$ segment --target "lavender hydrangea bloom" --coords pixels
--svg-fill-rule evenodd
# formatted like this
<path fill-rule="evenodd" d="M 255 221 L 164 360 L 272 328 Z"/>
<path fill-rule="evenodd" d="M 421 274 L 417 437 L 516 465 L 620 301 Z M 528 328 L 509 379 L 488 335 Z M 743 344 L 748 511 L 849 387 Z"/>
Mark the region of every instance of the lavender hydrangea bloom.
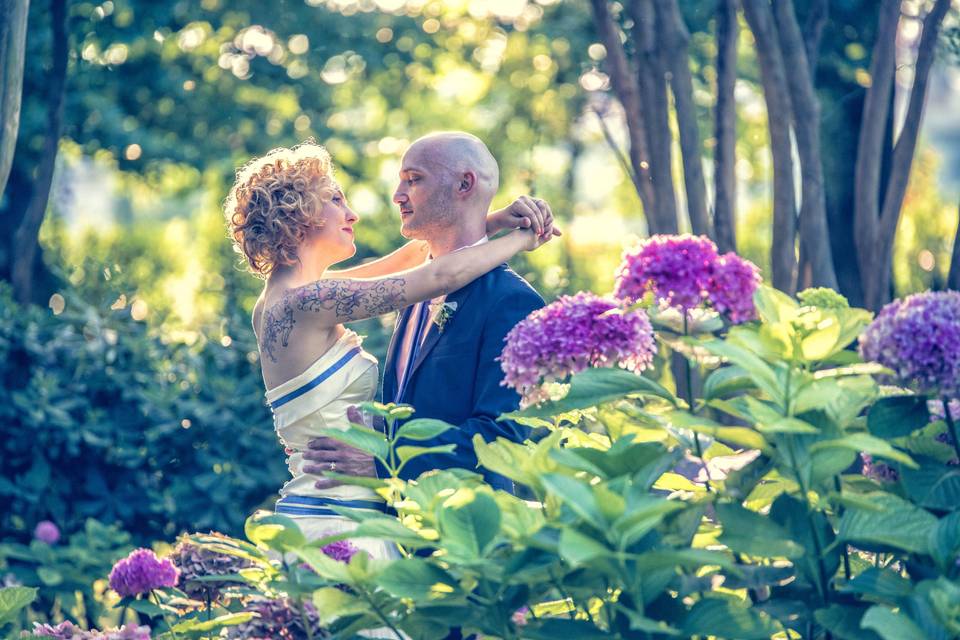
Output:
<path fill-rule="evenodd" d="M 168 559 L 160 559 L 150 549 L 137 549 L 115 564 L 109 576 L 109 583 L 111 588 L 123 597 L 134 596 L 146 593 L 158 588 L 176 586 L 179 572 L 172 562 Z"/>
<path fill-rule="evenodd" d="M 704 236 L 680 235 L 655 235 L 640 243 L 635 249 L 624 252 L 623 260 L 617 271 L 614 295 L 618 298 L 632 302 L 642 299 L 648 291 L 652 291 L 657 301 L 684 311 L 698 307 L 707 300 L 710 281 L 718 256 L 715 244 Z"/>
<path fill-rule="evenodd" d="M 882 462 L 875 462 L 870 454 L 862 453 L 860 455 L 863 462 L 862 473 L 865 477 L 872 479 L 882 484 L 898 482 L 899 477 L 897 470 Z"/>
<path fill-rule="evenodd" d="M 190 597 L 197 600 L 217 600 L 222 598 L 224 589 L 232 583 L 226 581 L 201 580 L 200 577 L 235 575 L 242 569 L 252 566 L 251 561 L 235 556 L 218 552 L 192 542 L 185 537 L 179 541 L 170 558 L 180 575 L 180 588 Z M 208 537 L 227 539 L 222 534 L 211 532 Z"/>
<path fill-rule="evenodd" d="M 505 338 L 506 345 L 499 359 L 506 378 L 501 383 L 518 391 L 526 405 L 546 399 L 542 384 L 563 380 L 570 375 L 590 367 L 602 367 L 617 364 L 637 373 L 651 365 L 656 348 L 651 325 L 644 311 L 621 312 L 617 303 L 585 291 L 572 296 L 562 296 L 549 305 L 535 311 L 515 326 Z"/>
<path fill-rule="evenodd" d="M 738 256 L 732 251 L 720 257 L 716 262 L 708 286 L 708 296 L 711 303 L 717 311 L 728 316 L 732 323 L 737 324 L 756 319 L 757 315 L 753 299 L 753 295 L 761 281 L 758 268 L 753 263 Z"/>
<path fill-rule="evenodd" d="M 274 599 L 258 598 L 248 602 L 245 611 L 253 612 L 256 616 L 248 621 L 228 629 L 227 638 L 238 640 L 306 640 L 308 636 L 304 623 L 304 617 L 294 602 L 287 598 Z M 319 625 L 319 616 L 316 609 L 311 602 L 305 601 L 304 606 L 305 617 L 311 628 L 312 637 L 317 639 L 330 637 Z"/>
<path fill-rule="evenodd" d="M 33 534 L 35 539 L 48 544 L 53 545 L 60 539 L 61 535 L 60 531 L 56 524 L 49 520 L 45 520 L 39 522 L 36 526 Z"/>
<path fill-rule="evenodd" d="M 960 395 L 960 292 L 949 291 L 916 294 L 895 301 L 885 306 L 860 337 L 859 349 L 862 359 L 877 362 L 893 370 L 900 383 L 922 393 L 956 398 Z"/>
<path fill-rule="evenodd" d="M 326 545 L 322 547 L 323 553 L 335 560 L 345 563 L 349 563 L 352 558 L 360 551 L 357 547 L 348 540 L 340 540 Z"/>
<path fill-rule="evenodd" d="M 65 621 L 57 625 L 43 624 L 35 622 L 32 632 L 23 632 L 21 636 L 27 638 L 48 638 L 56 640 L 151 640 L 151 629 L 146 626 L 125 625 L 118 629 L 104 632 L 93 630 L 89 631 L 81 629 L 69 621 Z"/>

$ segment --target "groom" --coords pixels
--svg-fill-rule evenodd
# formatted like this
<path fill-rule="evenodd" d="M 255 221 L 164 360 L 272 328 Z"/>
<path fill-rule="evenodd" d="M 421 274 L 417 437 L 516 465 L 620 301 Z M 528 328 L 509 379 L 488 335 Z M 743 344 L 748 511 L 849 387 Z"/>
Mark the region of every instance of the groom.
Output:
<path fill-rule="evenodd" d="M 410 460 L 401 473 L 402 479 L 414 479 L 428 470 L 457 467 L 481 473 L 491 486 L 513 492 L 510 480 L 478 467 L 472 439 L 478 433 L 488 442 L 502 436 L 518 443 L 528 435 L 524 428 L 512 422 L 496 421 L 498 415 L 518 409 L 520 397 L 516 392 L 500 384 L 504 376 L 497 359 L 503 349 L 505 336 L 514 325 L 544 304 L 540 295 L 505 263 L 443 299 L 419 303 L 401 311 L 388 350 L 383 379 L 382 401 L 410 404 L 416 409 L 415 418 L 435 418 L 457 426 L 432 440 L 406 444 L 422 446 L 456 445 L 453 452 L 429 454 Z M 400 209 L 402 236 L 426 242 L 433 257 L 486 242 L 485 219 L 499 184 L 499 166 L 483 142 L 468 133 L 433 133 L 414 142 L 402 157 L 400 181 L 392 199 Z M 386 470 L 365 453 L 329 438 L 312 440 L 304 457 L 316 463 L 303 467 L 306 472 L 320 475 L 335 463 L 336 472 L 358 476 L 385 476 Z M 521 199 L 544 220 L 544 232 L 552 233 L 552 215 L 544 201 Z M 333 479 L 318 480 L 318 489 L 336 485 Z"/>

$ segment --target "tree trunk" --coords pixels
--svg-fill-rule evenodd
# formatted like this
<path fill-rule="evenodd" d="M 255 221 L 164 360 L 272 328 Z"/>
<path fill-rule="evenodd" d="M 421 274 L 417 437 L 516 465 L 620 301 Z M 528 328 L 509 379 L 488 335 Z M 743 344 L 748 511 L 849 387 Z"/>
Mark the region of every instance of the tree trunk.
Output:
<path fill-rule="evenodd" d="M 606 0 L 591 0 L 596 27 L 607 52 L 607 70 L 610 75 L 612 86 L 624 110 L 630 142 L 629 153 L 632 165 L 631 177 L 649 221 L 655 215 L 655 198 L 650 170 L 650 153 L 636 72 L 631 66 L 620 37 L 620 30 L 611 14 Z"/>
<path fill-rule="evenodd" d="M 958 223 L 953 246 L 950 266 L 947 281 L 947 288 L 960 292 L 960 205 L 958 205 Z"/>
<path fill-rule="evenodd" d="M 801 206 L 799 220 L 801 244 L 801 254 L 810 264 L 812 285 L 836 289 L 838 285 L 834 269 L 826 215 L 823 170 L 820 152 L 820 107 L 815 91 L 802 35 L 796 17 L 792 0 L 779 0 L 772 4 L 778 32 L 784 64 L 795 72 L 786 74 L 793 109 L 795 136 L 801 166 Z"/>
<path fill-rule="evenodd" d="M 803 41 L 810 72 L 811 78 L 815 78 L 818 58 L 823 29 L 827 22 L 829 14 L 829 7 L 828 0 L 811 0 L 808 15 L 803 30 Z"/>
<path fill-rule="evenodd" d="M 715 130 L 714 169 L 715 201 L 713 221 L 716 241 L 721 253 L 736 251 L 736 232 L 735 225 L 736 203 L 736 112 L 735 93 L 737 58 L 738 26 L 737 0 L 719 0 L 717 12 L 717 95 L 715 111 Z"/>
<path fill-rule="evenodd" d="M 3 195 L 12 165 L 18 132 L 25 56 L 25 41 L 28 18 L 29 0 L 0 0 L 0 198 Z"/>
<path fill-rule="evenodd" d="M 951 0 L 937 0 L 923 22 L 922 33 L 915 65 L 913 85 L 911 89 L 906 116 L 893 150 L 892 162 L 878 221 L 876 235 L 875 255 L 879 261 L 873 271 L 866 273 L 870 284 L 864 283 L 867 305 L 877 311 L 889 298 L 892 276 L 891 269 L 894 240 L 905 194 L 908 184 L 925 103 L 927 82 L 934 59 L 941 24 L 951 4 Z"/>
<path fill-rule="evenodd" d="M 657 38 L 654 6 L 652 0 L 631 0 L 629 5 L 630 15 L 634 22 L 631 32 L 639 60 L 637 67 L 641 100 L 646 126 L 646 136 L 649 144 L 650 168 L 655 196 L 655 216 L 647 216 L 651 233 L 672 234 L 678 231 L 677 210 L 672 168 L 672 138 L 670 130 L 665 69 Z"/>
<path fill-rule="evenodd" d="M 767 110 L 768 127 L 773 161 L 773 238 L 771 250 L 771 262 L 773 286 L 789 294 L 795 292 L 797 267 L 796 248 L 796 198 L 793 177 L 793 162 L 789 123 L 793 118 L 783 59 L 777 37 L 771 8 L 768 0 L 743 0 L 744 14 L 755 37 Z"/>
<path fill-rule="evenodd" d="M 688 214 L 693 234 L 714 238 L 707 209 L 705 180 L 703 169 L 703 156 L 695 103 L 693 97 L 693 83 L 689 63 L 689 53 L 688 49 L 690 34 L 684 22 L 676 0 L 661 0 L 657 5 L 657 27 L 663 43 L 661 50 L 666 59 L 678 125 Z"/>
<path fill-rule="evenodd" d="M 46 211 L 53 177 L 62 125 L 68 54 L 68 44 L 66 0 L 51 0 L 51 13 L 53 56 L 53 66 L 48 81 L 49 92 L 48 103 L 48 128 L 44 142 L 43 151 L 34 181 L 31 198 L 25 213 L 14 235 L 13 250 L 12 279 L 15 299 L 22 303 L 30 302 L 34 297 L 33 286 L 34 262 L 37 255 L 39 231 Z"/>

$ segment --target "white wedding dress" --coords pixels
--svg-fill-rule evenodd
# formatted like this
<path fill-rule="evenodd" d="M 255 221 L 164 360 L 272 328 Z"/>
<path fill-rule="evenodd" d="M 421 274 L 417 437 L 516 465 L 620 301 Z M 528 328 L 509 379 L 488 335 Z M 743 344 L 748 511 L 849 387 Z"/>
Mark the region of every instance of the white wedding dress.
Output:
<path fill-rule="evenodd" d="M 282 487 L 275 511 L 294 519 L 309 540 L 353 530 L 357 523 L 334 513 L 332 506 L 363 508 L 385 511 L 386 506 L 382 498 L 368 488 L 346 485 L 320 490 L 313 485 L 320 477 L 304 473 L 304 453 L 310 440 L 320 435 L 323 429 L 344 429 L 348 426 L 347 408 L 375 399 L 378 382 L 378 366 L 376 358 L 362 349 L 360 336 L 350 330 L 346 330 L 336 343 L 304 372 L 267 392 L 266 397 L 273 412 L 276 432 L 289 454 L 287 461 L 292 478 Z M 399 557 L 396 545 L 376 539 L 356 538 L 350 541 L 375 559 L 391 559 Z"/>

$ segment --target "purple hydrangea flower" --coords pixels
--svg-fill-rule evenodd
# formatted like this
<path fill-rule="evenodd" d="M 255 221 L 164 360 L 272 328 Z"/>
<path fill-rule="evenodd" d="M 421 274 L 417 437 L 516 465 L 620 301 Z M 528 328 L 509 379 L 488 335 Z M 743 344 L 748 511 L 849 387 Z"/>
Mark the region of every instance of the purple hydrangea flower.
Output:
<path fill-rule="evenodd" d="M 242 569 L 252 566 L 251 562 L 243 558 L 215 551 L 207 547 L 194 543 L 184 536 L 178 543 L 170 557 L 180 576 L 180 588 L 192 599 L 216 601 L 223 596 L 223 589 L 232 584 L 227 581 L 200 580 L 201 577 L 235 575 Z M 212 531 L 207 536 L 227 540 L 226 536 Z"/>
<path fill-rule="evenodd" d="M 345 563 L 349 563 L 352 558 L 360 551 L 357 547 L 348 540 L 339 540 L 326 545 L 321 548 L 324 554 L 338 561 Z"/>
<path fill-rule="evenodd" d="M 921 393 L 955 398 L 960 396 L 960 292 L 948 291 L 916 294 L 895 301 L 885 306 L 860 337 L 859 351 L 864 360 L 877 362 L 893 370 L 900 383 Z"/>
<path fill-rule="evenodd" d="M 304 640 L 308 637 L 304 623 L 304 617 L 294 602 L 287 598 L 272 599 L 257 598 L 248 602 L 244 610 L 256 614 L 251 620 L 229 628 L 227 632 L 227 638 L 239 640 Z M 319 625 L 319 616 L 312 602 L 306 601 L 303 604 L 306 619 L 311 628 L 312 637 L 317 639 L 330 637 Z"/>
<path fill-rule="evenodd" d="M 519 391 L 525 405 L 547 399 L 542 387 L 544 383 L 564 380 L 570 375 L 590 367 L 602 367 L 617 364 L 637 373 L 651 365 L 656 348 L 652 327 L 644 311 L 623 312 L 617 302 L 583 291 L 574 296 L 562 296 L 549 305 L 535 311 L 515 326 L 505 338 L 506 345 L 499 359 L 505 376 L 502 384 Z"/>
<path fill-rule="evenodd" d="M 61 535 L 60 531 L 56 524 L 49 520 L 45 520 L 39 522 L 36 526 L 33 534 L 35 539 L 48 544 L 53 545 L 60 539 Z"/>
<path fill-rule="evenodd" d="M 172 587 L 177 584 L 179 573 L 177 569 L 169 559 L 160 559 L 150 549 L 137 549 L 115 564 L 109 576 L 109 583 L 111 588 L 123 597 L 140 595 L 162 587 Z"/>
<path fill-rule="evenodd" d="M 720 256 L 714 243 L 705 236 L 679 235 L 655 235 L 624 252 L 623 260 L 617 271 L 614 296 L 631 304 L 641 299 L 650 291 L 660 306 L 673 307 L 685 314 L 691 310 L 708 305 L 725 315 L 735 324 L 755 319 L 756 313 L 753 302 L 753 295 L 761 280 L 758 268 L 752 263 L 731 252 Z"/>
<path fill-rule="evenodd" d="M 704 236 L 680 235 L 655 235 L 639 243 L 635 249 L 624 251 L 622 264 L 617 269 L 614 295 L 618 298 L 632 302 L 642 299 L 648 291 L 653 292 L 657 301 L 684 311 L 698 307 L 708 299 L 708 289 L 715 265 L 719 257 L 714 243 Z"/>
<path fill-rule="evenodd" d="M 872 479 L 882 484 L 898 482 L 899 477 L 897 470 L 882 462 L 875 462 L 870 454 L 862 453 L 860 455 L 863 462 L 862 473 L 865 477 Z"/>
<path fill-rule="evenodd" d="M 33 631 L 21 633 L 22 637 L 38 637 L 59 640 L 151 640 L 151 629 L 147 626 L 125 625 L 118 629 L 110 631 L 83 630 L 69 621 L 65 621 L 56 625 L 42 624 L 35 621 Z"/>
<path fill-rule="evenodd" d="M 752 298 L 761 281 L 758 268 L 753 263 L 738 256 L 730 251 L 716 261 L 708 286 L 708 297 L 713 307 L 719 312 L 726 315 L 732 323 L 737 324 L 756 319 L 757 313 Z"/>

